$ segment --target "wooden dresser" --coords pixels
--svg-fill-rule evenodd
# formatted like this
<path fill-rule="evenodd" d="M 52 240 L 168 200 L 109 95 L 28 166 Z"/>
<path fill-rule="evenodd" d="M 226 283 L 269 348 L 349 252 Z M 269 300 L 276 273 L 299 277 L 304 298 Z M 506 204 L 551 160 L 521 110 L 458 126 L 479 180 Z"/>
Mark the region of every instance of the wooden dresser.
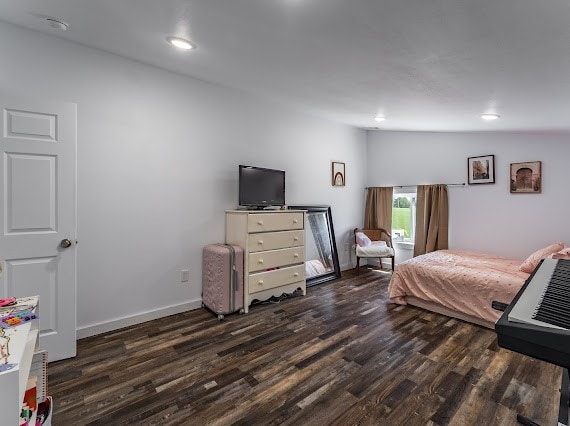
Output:
<path fill-rule="evenodd" d="M 277 297 L 285 293 L 291 293 L 298 289 L 302 289 L 302 294 L 306 296 L 305 263 L 305 218 L 306 212 L 301 210 L 250 211 L 244 210 L 232 210 L 226 212 L 226 243 L 241 246 L 244 250 L 244 309 L 247 314 L 250 305 L 253 300 L 266 300 L 273 296 Z"/>

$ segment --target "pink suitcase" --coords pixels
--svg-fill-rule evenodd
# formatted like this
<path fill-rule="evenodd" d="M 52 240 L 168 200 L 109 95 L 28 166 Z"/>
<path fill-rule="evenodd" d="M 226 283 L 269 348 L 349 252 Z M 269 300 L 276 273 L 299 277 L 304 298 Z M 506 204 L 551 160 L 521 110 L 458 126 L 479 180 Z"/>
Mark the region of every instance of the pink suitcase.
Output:
<path fill-rule="evenodd" d="M 238 311 L 243 314 L 243 305 L 244 301 L 243 290 L 243 276 L 244 256 L 242 247 L 223 244 L 212 244 L 204 247 L 203 252 L 202 275 L 202 304 L 218 315 L 218 320 L 223 320 L 224 315 Z"/>

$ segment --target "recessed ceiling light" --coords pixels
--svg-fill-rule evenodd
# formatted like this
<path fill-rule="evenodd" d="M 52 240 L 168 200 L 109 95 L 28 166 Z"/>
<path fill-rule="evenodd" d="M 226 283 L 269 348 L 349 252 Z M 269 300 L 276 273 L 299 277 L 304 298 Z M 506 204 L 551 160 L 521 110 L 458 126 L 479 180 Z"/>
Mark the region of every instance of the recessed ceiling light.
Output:
<path fill-rule="evenodd" d="M 387 119 L 383 116 L 378 116 L 374 117 L 374 120 L 378 122 L 382 122 L 386 120 Z"/>
<path fill-rule="evenodd" d="M 46 18 L 46 20 L 48 24 L 51 28 L 63 31 L 65 31 L 69 28 L 69 24 L 65 22 L 55 18 Z"/>
<path fill-rule="evenodd" d="M 169 37 L 168 36 L 167 41 L 176 47 L 185 50 L 191 50 L 197 48 L 190 41 L 177 37 Z"/>
<path fill-rule="evenodd" d="M 482 119 L 491 121 L 500 118 L 500 115 L 491 113 L 485 113 L 481 115 L 481 117 Z"/>

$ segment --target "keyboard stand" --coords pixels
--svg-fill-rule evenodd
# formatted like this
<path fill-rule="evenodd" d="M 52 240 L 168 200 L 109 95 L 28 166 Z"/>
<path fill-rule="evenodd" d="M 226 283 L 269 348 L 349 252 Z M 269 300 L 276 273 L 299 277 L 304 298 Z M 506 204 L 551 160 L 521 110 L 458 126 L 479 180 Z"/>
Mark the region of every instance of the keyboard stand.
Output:
<path fill-rule="evenodd" d="M 559 413 L 558 418 L 558 426 L 569 426 L 570 419 L 569 418 L 570 392 L 569 369 L 563 369 L 562 377 Z M 528 426 L 541 426 L 524 416 L 517 414 L 517 421 L 521 424 Z"/>
<path fill-rule="evenodd" d="M 569 408 L 570 406 L 570 385 L 569 368 L 563 368 L 561 381 L 559 410 L 557 426 L 570 426 Z M 520 414 L 517 414 L 517 422 L 526 426 L 540 426 L 539 424 Z M 492 301 L 492 308 L 499 311 L 506 311 L 508 304 L 496 301 Z"/>

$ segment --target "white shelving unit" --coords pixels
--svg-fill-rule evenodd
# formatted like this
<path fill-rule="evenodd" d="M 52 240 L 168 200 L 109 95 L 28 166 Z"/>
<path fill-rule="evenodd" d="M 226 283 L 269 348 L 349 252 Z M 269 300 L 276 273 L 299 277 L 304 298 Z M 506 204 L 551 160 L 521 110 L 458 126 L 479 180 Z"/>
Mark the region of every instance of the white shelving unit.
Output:
<path fill-rule="evenodd" d="M 39 318 L 12 328 L 4 329 L 4 337 L 0 336 L 0 345 L 4 346 L 7 342 L 9 352 L 8 363 L 5 365 L 5 359 L 0 359 L 0 380 L 0 411 L 3 425 L 18 425 L 33 358 L 35 353 L 39 351 Z M 0 316 L 4 316 L 16 307 L 30 306 L 37 315 L 39 311 L 39 298 L 35 296 L 18 299 L 17 305 L 0 309 Z M 35 426 L 35 413 L 30 424 Z"/>

